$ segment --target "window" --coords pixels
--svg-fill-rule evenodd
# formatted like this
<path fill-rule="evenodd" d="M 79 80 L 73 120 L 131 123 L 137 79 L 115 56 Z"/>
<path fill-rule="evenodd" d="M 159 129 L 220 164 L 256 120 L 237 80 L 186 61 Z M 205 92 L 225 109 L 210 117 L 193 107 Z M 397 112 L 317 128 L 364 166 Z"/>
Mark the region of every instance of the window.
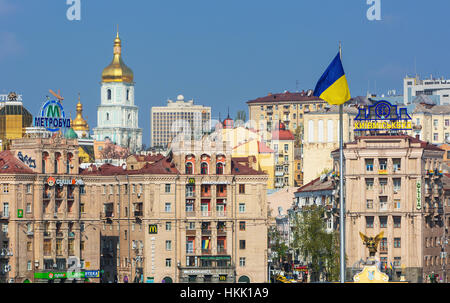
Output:
<path fill-rule="evenodd" d="M 394 178 L 393 180 L 393 184 L 394 192 L 399 192 L 401 189 L 401 179 L 399 178 Z"/>
<path fill-rule="evenodd" d="M 373 188 L 374 183 L 374 179 L 372 178 L 370 179 L 365 179 L 366 185 L 366 190 L 372 190 Z"/>
<path fill-rule="evenodd" d="M 445 119 L 445 125 L 446 127 L 450 126 L 450 120 L 449 119 Z"/>
<path fill-rule="evenodd" d="M 124 239 L 127 240 L 128 233 L 127 230 L 124 230 Z"/>
<path fill-rule="evenodd" d="M 380 228 L 386 228 L 387 226 L 387 216 L 381 216 L 379 217 L 380 223 Z"/>
<path fill-rule="evenodd" d="M 382 170 L 386 170 L 387 168 L 387 159 L 384 159 L 380 158 L 379 161 L 379 169 Z"/>
<path fill-rule="evenodd" d="M 217 163 L 216 166 L 216 174 L 219 175 L 223 175 L 224 169 L 223 163 Z"/>
<path fill-rule="evenodd" d="M 194 210 L 194 200 L 192 200 L 188 199 L 187 201 L 186 199 L 185 211 L 188 212 L 193 212 Z"/>
<path fill-rule="evenodd" d="M 433 126 L 436 127 L 438 126 L 438 121 L 439 120 L 435 119 L 433 121 Z"/>
<path fill-rule="evenodd" d="M 28 243 L 27 241 L 27 251 L 30 252 L 32 251 L 32 246 L 33 248 L 32 243 L 30 240 Z"/>
<path fill-rule="evenodd" d="M 387 201 L 387 197 L 385 196 L 380 196 L 379 199 L 379 204 L 380 202 L 379 207 L 380 211 L 386 211 L 388 208 Z"/>
<path fill-rule="evenodd" d="M 26 213 L 31 213 L 31 203 L 27 203 L 26 206 Z"/>
<path fill-rule="evenodd" d="M 241 249 L 245 249 L 246 243 L 246 241 L 244 240 L 239 240 L 239 248 Z"/>
<path fill-rule="evenodd" d="M 372 216 L 367 216 L 366 219 L 366 228 L 373 228 L 374 217 Z"/>
<path fill-rule="evenodd" d="M 164 263 L 166 263 L 166 267 L 171 267 L 171 259 L 169 258 L 165 260 L 167 261 Z"/>
<path fill-rule="evenodd" d="M 240 257 L 239 262 L 240 267 L 245 267 L 245 263 L 246 263 L 245 257 Z"/>
<path fill-rule="evenodd" d="M 26 187 L 26 191 L 29 195 L 32 191 L 32 185 L 31 184 L 27 184 Z"/>
<path fill-rule="evenodd" d="M 171 240 L 166 240 L 166 250 L 169 251 L 172 249 L 171 242 Z"/>
<path fill-rule="evenodd" d="M 169 202 L 165 203 L 165 212 L 171 212 L 171 204 L 172 203 Z"/>
<path fill-rule="evenodd" d="M 112 94 L 111 89 L 108 89 L 107 92 L 107 100 L 111 100 L 112 98 Z"/>
<path fill-rule="evenodd" d="M 240 221 L 239 224 L 239 230 L 241 231 L 245 231 L 246 227 L 245 221 Z"/>
<path fill-rule="evenodd" d="M 245 203 L 239 203 L 239 211 L 240 213 L 244 213 L 245 211 Z"/>
<path fill-rule="evenodd" d="M 29 261 L 27 263 L 27 270 L 30 271 L 32 270 L 32 263 L 33 262 Z"/>
<path fill-rule="evenodd" d="M 387 251 L 387 238 L 382 238 L 380 244 L 380 251 L 385 252 Z"/>
<path fill-rule="evenodd" d="M 400 199 L 395 199 L 394 202 L 394 209 L 400 209 L 401 207 Z"/>
<path fill-rule="evenodd" d="M 400 267 L 401 265 L 401 257 L 394 257 L 394 261 L 393 266 L 396 267 Z"/>
<path fill-rule="evenodd" d="M 3 217 L 9 217 L 9 204 L 8 202 L 4 202 L 3 205 Z"/>
<path fill-rule="evenodd" d="M 203 175 L 207 175 L 208 173 L 208 164 L 206 162 L 202 162 L 201 165 L 201 174 Z"/>
<path fill-rule="evenodd" d="M 172 184 L 165 184 L 165 191 L 166 193 L 170 193 L 171 185 Z"/>
<path fill-rule="evenodd" d="M 367 200 L 366 201 L 366 208 L 369 209 L 373 209 L 373 200 L 369 199 Z"/>
<path fill-rule="evenodd" d="M 9 184 L 3 184 L 3 193 L 9 193 Z"/>
<path fill-rule="evenodd" d="M 434 141 L 438 141 L 439 135 L 438 137 L 438 133 L 433 133 L 433 139 Z"/>
<path fill-rule="evenodd" d="M 401 168 L 401 159 L 396 158 L 392 160 L 394 161 L 393 162 L 394 172 L 397 171 L 399 171 Z"/>
<path fill-rule="evenodd" d="M 394 248 L 401 248 L 401 238 L 394 238 Z"/>
<path fill-rule="evenodd" d="M 373 159 L 366 159 L 365 162 L 366 167 L 366 171 L 373 171 Z"/>
<path fill-rule="evenodd" d="M 171 222 L 166 222 L 165 227 L 166 225 L 166 231 L 170 231 L 171 229 Z"/>
<path fill-rule="evenodd" d="M 393 218 L 393 222 L 394 228 L 400 228 L 401 226 L 401 217 L 399 216 L 394 216 Z"/>
<path fill-rule="evenodd" d="M 239 184 L 239 193 L 241 194 L 245 194 L 245 184 Z"/>
<path fill-rule="evenodd" d="M 106 119 L 108 122 L 110 117 L 109 113 L 106 113 Z"/>

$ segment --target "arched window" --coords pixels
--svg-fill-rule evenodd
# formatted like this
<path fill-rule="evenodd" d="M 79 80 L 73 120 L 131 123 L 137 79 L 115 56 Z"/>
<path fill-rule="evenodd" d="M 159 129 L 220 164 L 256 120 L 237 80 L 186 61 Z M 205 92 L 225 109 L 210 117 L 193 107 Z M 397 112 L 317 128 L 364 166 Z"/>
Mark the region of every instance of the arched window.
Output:
<path fill-rule="evenodd" d="M 323 120 L 319 120 L 318 123 L 318 142 L 323 142 L 324 140 L 324 135 L 323 137 L 324 131 L 324 125 Z"/>
<path fill-rule="evenodd" d="M 313 120 L 309 120 L 308 123 L 308 142 L 310 142 L 310 143 L 314 142 L 314 122 Z"/>
<path fill-rule="evenodd" d="M 187 162 L 185 166 L 185 173 L 188 174 L 193 174 L 193 164 L 191 162 Z"/>
<path fill-rule="evenodd" d="M 238 283 L 250 283 L 250 281 L 249 277 L 244 275 L 245 276 L 241 276 L 238 281 Z"/>
<path fill-rule="evenodd" d="M 201 165 L 201 174 L 203 175 L 207 175 L 208 173 L 208 164 L 206 162 L 202 162 Z"/>
<path fill-rule="evenodd" d="M 219 175 L 223 175 L 224 167 L 223 163 L 220 162 L 216 164 L 216 174 Z"/>
<path fill-rule="evenodd" d="M 130 93 L 129 89 L 127 89 L 126 94 L 126 98 L 127 102 L 129 99 L 129 91 Z"/>
<path fill-rule="evenodd" d="M 107 100 L 111 100 L 112 98 L 112 93 L 111 89 L 108 89 L 107 92 Z"/>
<path fill-rule="evenodd" d="M 106 119 L 108 122 L 110 117 L 109 113 L 106 113 Z"/>

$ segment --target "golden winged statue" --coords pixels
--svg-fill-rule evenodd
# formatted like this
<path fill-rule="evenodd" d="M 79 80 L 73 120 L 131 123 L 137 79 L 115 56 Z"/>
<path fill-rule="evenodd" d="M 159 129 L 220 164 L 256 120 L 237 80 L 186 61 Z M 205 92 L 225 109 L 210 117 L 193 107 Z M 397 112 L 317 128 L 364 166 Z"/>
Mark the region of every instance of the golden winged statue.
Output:
<path fill-rule="evenodd" d="M 369 249 L 370 257 L 372 257 L 376 255 L 378 245 L 382 238 L 383 238 L 384 233 L 382 230 L 377 236 L 373 237 L 369 237 L 360 232 L 359 233 L 364 245 Z"/>

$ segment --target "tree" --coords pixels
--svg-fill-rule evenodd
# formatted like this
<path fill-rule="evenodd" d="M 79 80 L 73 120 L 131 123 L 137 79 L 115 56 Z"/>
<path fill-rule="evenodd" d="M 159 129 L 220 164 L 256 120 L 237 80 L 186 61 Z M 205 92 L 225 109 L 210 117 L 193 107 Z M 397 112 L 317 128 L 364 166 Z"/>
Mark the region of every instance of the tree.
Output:
<path fill-rule="evenodd" d="M 274 266 L 280 267 L 281 264 L 286 257 L 288 252 L 289 248 L 286 244 L 282 236 L 280 231 L 278 230 L 276 226 L 271 226 L 268 231 L 269 245 L 270 250 L 271 249 L 272 253 L 275 253 L 277 259 L 273 259 Z"/>
<path fill-rule="evenodd" d="M 296 147 L 300 147 L 302 145 L 303 133 L 303 124 L 299 124 L 297 128 L 295 129 L 294 138 L 295 138 L 294 145 Z"/>
<path fill-rule="evenodd" d="M 311 281 L 319 281 L 321 277 L 328 281 L 336 281 L 339 277 L 339 238 L 336 232 L 327 233 L 326 229 L 325 210 L 322 206 L 312 206 L 310 207 L 304 207 L 301 212 L 294 216 L 293 229 L 293 247 L 299 250 L 304 259 L 309 263 Z"/>
<path fill-rule="evenodd" d="M 242 110 L 238 110 L 236 115 L 235 124 L 243 125 L 246 121 L 247 119 L 246 115 L 246 111 Z M 241 122 L 236 122 L 238 121 L 243 121 Z"/>

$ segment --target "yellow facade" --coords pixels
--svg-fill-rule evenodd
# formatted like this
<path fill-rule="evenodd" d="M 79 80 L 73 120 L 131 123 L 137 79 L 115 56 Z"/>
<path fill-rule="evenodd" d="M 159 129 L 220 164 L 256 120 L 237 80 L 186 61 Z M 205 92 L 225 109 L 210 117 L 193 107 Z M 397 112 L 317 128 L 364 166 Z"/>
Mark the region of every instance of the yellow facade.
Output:
<path fill-rule="evenodd" d="M 0 147 L 2 151 L 3 149 L 9 149 L 9 144 L 10 140 L 15 139 L 22 138 L 25 133 L 25 128 L 31 126 L 32 122 L 32 117 L 30 113 L 23 106 L 21 102 L 12 101 L 10 102 L 5 102 L 0 104 L 0 139 L 2 143 Z"/>

